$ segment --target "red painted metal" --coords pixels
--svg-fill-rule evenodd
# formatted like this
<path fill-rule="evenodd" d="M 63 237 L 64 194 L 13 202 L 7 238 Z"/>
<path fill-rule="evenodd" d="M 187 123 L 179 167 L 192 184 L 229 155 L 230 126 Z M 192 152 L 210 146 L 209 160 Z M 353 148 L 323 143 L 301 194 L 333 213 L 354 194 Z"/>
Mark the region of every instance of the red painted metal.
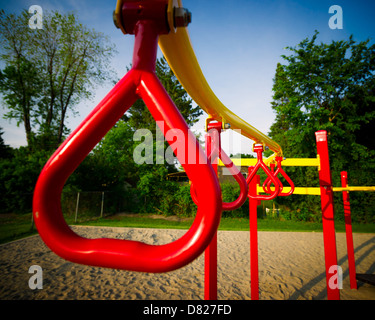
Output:
<path fill-rule="evenodd" d="M 141 21 L 145 21 L 147 20 L 155 22 L 158 26 L 159 34 L 167 34 L 169 31 L 167 16 L 167 10 L 168 0 L 126 0 L 122 2 L 121 15 L 121 21 L 124 28 L 127 34 L 135 34 L 136 30 L 136 25 Z"/>
<path fill-rule="evenodd" d="M 257 186 L 260 182 L 260 176 L 256 174 L 250 182 L 248 191 L 249 199 L 249 215 L 250 237 L 250 280 L 251 280 L 250 284 L 251 300 L 259 300 L 259 282 L 258 249 L 258 242 L 257 219 L 257 207 L 261 201 L 256 200 L 257 190 Z M 248 169 L 249 175 L 254 171 L 254 167 L 249 167 Z"/>
<path fill-rule="evenodd" d="M 221 140 L 220 135 L 222 127 L 222 122 L 211 122 L 207 125 L 206 144 L 206 153 L 208 154 L 208 158 L 211 163 L 217 165 L 219 157 L 230 173 L 238 183 L 240 188 L 240 193 L 236 200 L 229 202 L 222 202 L 222 211 L 229 211 L 234 210 L 242 206 L 246 200 L 248 192 L 248 188 L 246 180 L 240 171 L 233 163 L 221 147 Z M 195 185 L 191 184 L 190 192 L 193 200 L 197 205 L 198 203 L 194 190 L 194 186 Z M 207 140 L 209 140 L 210 149 L 207 148 Z"/>
<path fill-rule="evenodd" d="M 228 203 L 222 201 L 222 210 L 233 210 L 241 206 L 245 202 L 247 194 L 247 184 L 245 179 L 240 172 L 234 165 L 230 159 L 221 148 L 221 138 L 220 136 L 222 128 L 222 122 L 210 122 L 207 126 L 207 133 L 205 137 L 206 147 L 206 153 L 208 154 L 208 158 L 217 174 L 218 162 L 219 157 L 229 170 L 240 186 L 240 195 L 235 201 Z M 205 252 L 205 300 L 217 300 L 217 232 Z M 191 192 L 193 200 L 198 203 L 192 182 L 191 187 Z"/>
<path fill-rule="evenodd" d="M 334 220 L 333 193 L 332 182 L 329 160 L 329 153 L 328 148 L 327 133 L 324 129 L 316 132 L 317 151 L 320 161 L 319 180 L 321 196 L 322 218 L 325 261 L 326 272 L 327 296 L 329 300 L 340 300 L 340 293 L 338 287 L 332 286 L 332 284 L 329 280 L 332 275 L 329 270 L 332 267 L 336 268 L 337 264 L 337 257 L 336 242 Z"/>
<path fill-rule="evenodd" d="M 263 145 L 254 145 L 254 148 L 253 148 L 257 155 L 257 162 L 253 169 L 249 174 L 246 180 L 247 184 L 249 184 L 256 174 L 261 167 L 266 174 L 268 179 L 274 184 L 275 188 L 275 190 L 269 195 L 263 196 L 265 195 L 261 195 L 250 193 L 248 195 L 250 199 L 263 200 L 271 200 L 278 196 L 280 189 L 280 183 L 276 176 L 268 169 L 267 165 L 263 162 L 262 158 L 263 149 Z"/>
<path fill-rule="evenodd" d="M 205 251 L 205 268 L 204 299 L 207 300 L 217 300 L 217 231 Z M 211 156 L 214 150 L 220 147 L 220 137 L 221 123 L 220 125 L 219 132 L 211 130 L 208 130 L 205 136 L 206 153 Z M 212 161 L 209 155 L 208 160 L 212 162 L 212 166 L 217 176 L 218 166 L 217 156 Z M 191 191 L 192 189 L 193 183 L 191 186 Z M 195 194 L 195 190 L 193 193 Z"/>
<path fill-rule="evenodd" d="M 295 186 L 293 182 L 290 178 L 285 172 L 282 168 L 281 161 L 282 161 L 282 157 L 277 156 L 279 157 L 275 157 L 275 159 L 277 163 L 277 168 L 275 172 L 275 164 L 273 163 L 270 164 L 270 169 L 274 176 L 277 177 L 279 173 L 280 174 L 282 175 L 289 184 L 291 188 L 289 192 L 285 193 L 286 192 L 282 192 L 284 186 L 283 185 L 280 180 L 281 179 L 278 179 L 279 185 L 280 190 L 278 196 L 289 196 L 293 194 L 295 187 Z M 263 190 L 267 193 L 272 193 L 271 189 L 270 188 L 272 182 L 270 178 L 268 176 L 267 178 L 263 184 Z"/>
<path fill-rule="evenodd" d="M 342 193 L 343 197 L 344 213 L 345 218 L 346 238 L 347 249 L 348 263 L 349 272 L 350 284 L 351 289 L 357 289 L 356 272 L 355 259 L 354 252 L 353 237 L 352 228 L 351 211 L 349 197 L 349 191 L 343 191 Z M 348 186 L 348 175 L 346 171 L 341 171 L 341 184 L 344 189 Z"/>
<path fill-rule="evenodd" d="M 33 202 L 33 210 L 34 220 L 41 237 L 50 249 L 63 258 L 73 262 L 104 267 L 149 272 L 164 272 L 176 269 L 189 263 L 202 253 L 214 237 L 220 221 L 221 209 L 221 191 L 214 171 L 205 154 L 181 115 L 155 75 L 155 68 L 158 34 L 164 32 L 166 26 L 152 20 L 139 20 L 134 28 L 135 40 L 132 68 L 56 151 L 44 167 L 36 184 Z M 143 99 L 156 121 L 164 121 L 164 130 L 168 130 L 176 128 L 182 131 L 186 138 L 185 154 L 190 150 L 195 150 L 200 162 L 194 163 L 180 160 L 190 180 L 194 182 L 199 202 L 196 217 L 190 229 L 180 239 L 168 244 L 155 246 L 135 241 L 102 238 L 98 239 L 86 239 L 74 233 L 64 220 L 60 203 L 63 186 L 70 175 L 108 131 L 138 98 Z M 142 1 L 146 6 L 151 1 Z"/>

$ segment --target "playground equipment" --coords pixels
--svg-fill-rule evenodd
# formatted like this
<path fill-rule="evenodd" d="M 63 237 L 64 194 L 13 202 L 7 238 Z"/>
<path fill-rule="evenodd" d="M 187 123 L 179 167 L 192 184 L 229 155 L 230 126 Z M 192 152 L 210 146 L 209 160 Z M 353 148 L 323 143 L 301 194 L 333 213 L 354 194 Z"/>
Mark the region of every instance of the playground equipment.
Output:
<path fill-rule="evenodd" d="M 230 203 L 222 202 L 222 210 L 234 210 L 238 208 L 243 205 L 246 200 L 247 196 L 247 182 L 240 171 L 233 163 L 221 147 L 221 140 L 222 122 L 210 122 L 207 126 L 207 133 L 205 137 L 206 149 L 206 154 L 208 155 L 208 159 L 213 166 L 213 168 L 217 174 L 217 165 L 219 158 L 234 178 L 240 186 L 240 194 L 237 199 Z M 194 202 L 198 205 L 198 201 L 196 197 L 193 183 L 191 183 L 191 195 Z"/>
<path fill-rule="evenodd" d="M 166 1 L 141 1 L 143 2 L 125 1 L 122 7 L 127 32 L 135 35 L 134 51 L 132 68 L 57 150 L 46 164 L 40 175 L 34 192 L 33 213 L 36 226 L 43 240 L 55 253 L 68 260 L 79 263 L 105 267 L 150 272 L 164 272 L 179 268 L 195 259 L 201 254 L 213 237 L 219 225 L 221 209 L 221 192 L 215 173 L 205 154 L 179 112 L 155 75 L 155 66 L 158 40 L 159 34 L 168 33 L 170 28 L 166 23 L 165 14 Z M 80 237 L 71 230 L 64 220 L 60 206 L 60 198 L 63 185 L 69 176 L 106 133 L 138 98 L 143 99 L 156 121 L 164 121 L 164 127 L 166 131 L 177 128 L 185 134 L 185 154 L 194 149 L 198 161 L 191 163 L 179 158 L 190 180 L 194 182 L 199 202 L 197 214 L 192 226 L 183 237 L 167 245 L 154 246 L 139 242 L 114 239 L 88 239 Z"/>
<path fill-rule="evenodd" d="M 324 253 L 325 260 L 327 291 L 327 296 L 329 300 L 336 300 L 340 299 L 339 287 L 331 288 L 329 284 L 329 280 L 332 275 L 329 270 L 331 266 L 337 266 L 337 256 L 335 230 L 334 221 L 333 192 L 343 192 L 343 197 L 345 220 L 347 252 L 350 283 L 351 289 L 357 289 L 356 279 L 373 284 L 375 284 L 374 275 L 356 274 L 354 250 L 351 221 L 351 217 L 349 197 L 349 192 L 354 191 L 371 192 L 375 191 L 375 186 L 348 186 L 347 181 L 347 172 L 341 172 L 342 187 L 333 187 L 329 161 L 327 132 L 323 130 L 316 132 L 317 154 L 317 158 L 302 158 L 286 159 L 282 161 L 282 166 L 309 166 L 317 167 L 319 174 L 319 187 L 294 187 L 293 182 L 283 175 L 286 180 L 291 183 L 290 187 L 284 187 L 285 193 L 290 195 L 291 191 L 294 195 L 317 195 L 321 197 Z M 251 293 L 251 298 L 255 300 L 259 299 L 258 255 L 257 222 L 257 207 L 261 203 L 253 196 L 263 192 L 268 193 L 273 192 L 269 186 L 265 187 L 268 183 L 266 179 L 261 187 L 260 178 L 257 174 L 249 185 L 249 213 L 250 235 Z M 252 172 L 254 167 L 259 159 L 232 159 L 233 163 L 242 166 L 249 167 L 249 176 Z M 268 165 L 272 166 L 272 162 Z"/>
<path fill-rule="evenodd" d="M 116 26 L 126 34 L 135 34 L 135 39 L 132 68 L 116 85 L 101 102 L 55 152 L 42 170 L 34 191 L 33 210 L 34 221 L 42 239 L 55 253 L 68 260 L 79 263 L 105 267 L 148 272 L 165 272 L 182 267 L 192 261 L 205 251 L 205 299 L 217 299 L 217 231 L 222 210 L 232 210 L 242 205 L 248 195 L 249 200 L 251 255 L 251 299 L 259 299 L 257 227 L 256 208 L 260 201 L 293 194 L 317 194 L 321 196 L 328 299 L 339 299 L 338 290 L 331 290 L 328 285 L 328 268 L 337 264 L 333 204 L 333 191 L 329 161 L 326 131 L 316 132 L 318 159 L 283 159 L 282 149 L 279 145 L 226 108 L 213 93 L 203 75 L 191 45 L 186 27 L 191 19 L 190 13 L 182 7 L 181 1 L 171 0 L 118 0 L 114 16 Z M 183 237 L 166 245 L 154 246 L 139 242 L 113 239 L 86 239 L 75 234 L 64 221 L 60 206 L 62 188 L 67 179 L 100 140 L 137 99 L 143 99 L 155 120 L 165 123 L 161 130 L 180 129 L 185 135 L 185 156 L 194 149 L 196 161 L 186 161 L 181 154 L 177 156 L 192 184 L 191 194 L 198 207 L 196 217 L 191 227 Z M 173 72 L 189 94 L 209 115 L 206 122 L 206 155 L 155 75 L 156 54 L 158 42 Z M 244 136 L 254 141 L 253 148 L 257 155 L 257 160 L 242 159 L 240 164 L 230 159 L 221 148 L 220 137 L 221 130 L 229 126 L 233 129 L 240 129 Z M 306 165 L 318 166 L 320 187 L 313 192 L 308 188 L 296 188 L 281 166 Z M 240 196 L 232 203 L 223 203 L 217 176 L 217 165 L 225 165 L 240 185 Z M 249 173 L 246 181 L 235 165 L 248 165 Z M 263 159 L 262 155 L 265 145 L 275 152 L 269 159 Z M 262 188 L 257 173 L 260 168 L 267 174 Z M 284 187 L 278 178 L 280 173 L 291 186 Z M 351 187 L 343 187 L 338 191 L 352 191 Z"/>

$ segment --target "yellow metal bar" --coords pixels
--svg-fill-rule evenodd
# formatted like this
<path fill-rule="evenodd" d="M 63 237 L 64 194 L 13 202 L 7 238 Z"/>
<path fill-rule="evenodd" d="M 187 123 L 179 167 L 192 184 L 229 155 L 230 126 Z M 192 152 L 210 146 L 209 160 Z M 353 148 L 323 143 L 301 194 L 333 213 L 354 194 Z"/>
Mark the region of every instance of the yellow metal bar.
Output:
<path fill-rule="evenodd" d="M 288 158 L 282 161 L 282 166 L 319 166 L 319 159 L 317 158 Z M 242 158 L 240 159 L 231 159 L 234 164 L 239 167 L 242 166 L 247 167 L 256 165 L 257 159 L 253 158 Z M 263 159 L 263 160 L 267 165 L 274 160 L 274 156 L 269 158 Z M 220 166 L 224 166 L 224 165 L 220 160 L 219 164 Z"/>
<path fill-rule="evenodd" d="M 357 186 L 353 187 L 349 186 L 344 188 L 342 187 L 333 187 L 333 191 L 335 192 L 350 191 L 367 191 L 374 192 L 375 190 L 375 186 Z"/>
<path fill-rule="evenodd" d="M 295 187 L 293 194 L 294 195 L 320 195 L 320 187 Z M 258 185 L 257 190 L 260 193 L 264 193 L 263 187 L 259 186 Z M 284 187 L 283 190 L 283 194 L 284 192 L 286 193 L 290 192 L 290 187 Z M 273 189 L 275 188 L 271 187 L 271 191 L 275 190 Z"/>
<path fill-rule="evenodd" d="M 179 81 L 191 97 L 212 119 L 230 124 L 231 129 L 241 129 L 241 134 L 257 143 L 261 143 L 267 146 L 277 154 L 282 155 L 282 149 L 277 143 L 249 124 L 224 106 L 214 93 L 207 82 L 200 67 L 193 49 L 191 43 L 187 28 L 178 28 L 175 33 L 171 32 L 167 35 L 161 35 L 159 38 L 159 45 L 169 65 Z"/>
<path fill-rule="evenodd" d="M 320 195 L 320 187 L 295 187 L 293 194 L 294 195 L 298 195 L 296 194 L 303 195 Z M 333 191 L 335 192 L 350 191 L 364 191 L 375 192 L 375 186 L 357 186 L 355 187 L 348 187 L 344 188 L 340 187 L 333 187 Z M 290 187 L 283 187 L 283 192 L 287 193 L 290 191 Z M 257 189 L 259 193 L 260 192 L 264 193 L 264 189 L 260 186 L 259 185 Z M 271 187 L 271 192 L 273 189 L 273 187 Z"/>
<path fill-rule="evenodd" d="M 320 163 L 318 158 L 288 158 L 282 161 L 282 166 L 316 166 L 318 167 Z"/>

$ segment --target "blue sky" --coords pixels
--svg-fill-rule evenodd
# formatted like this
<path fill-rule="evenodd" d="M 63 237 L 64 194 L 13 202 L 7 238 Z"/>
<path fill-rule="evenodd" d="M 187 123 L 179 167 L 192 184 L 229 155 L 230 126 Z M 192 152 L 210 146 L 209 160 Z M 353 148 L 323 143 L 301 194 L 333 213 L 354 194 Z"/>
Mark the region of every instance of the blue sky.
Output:
<path fill-rule="evenodd" d="M 375 39 L 375 1 L 371 0 L 346 1 L 334 0 L 301 1 L 285 0 L 241 1 L 219 0 L 185 0 L 182 4 L 192 12 L 192 22 L 189 26 L 191 41 L 201 67 L 209 84 L 217 96 L 228 108 L 267 135 L 275 116 L 271 108 L 273 79 L 278 61 L 283 63 L 282 54 L 288 54 L 287 46 L 295 46 L 302 40 L 313 35 L 315 30 L 319 30 L 318 42 L 330 42 L 334 40 L 347 40 L 352 33 L 355 40 L 360 41 L 371 38 L 373 44 Z M 109 36 L 116 45 L 118 53 L 112 62 L 119 78 L 123 76 L 131 61 L 134 36 L 124 35 L 113 26 L 112 15 L 116 1 L 102 0 L 27 0 L 5 1 L 0 0 L 0 7 L 7 12 L 19 12 L 23 9 L 27 9 L 32 5 L 40 5 L 44 10 L 75 11 L 82 23 Z M 6 132 L 3 136 L 5 143 L 15 147 L 26 144 L 22 123 L 18 129 L 16 123 L 3 120 L 4 109 L 0 109 L 0 126 Z M 73 130 L 106 94 L 111 89 L 106 83 L 96 88 L 94 101 L 84 101 L 78 106 L 79 116 L 69 118 L 67 124 Z M 223 136 L 223 146 L 228 154 L 237 152 L 250 153 L 252 142 L 228 130 Z M 331 16 L 328 11 L 332 5 L 340 5 L 343 11 L 343 29 L 330 29 L 328 23 Z M 201 121 L 191 129 L 203 132 L 205 115 Z"/>

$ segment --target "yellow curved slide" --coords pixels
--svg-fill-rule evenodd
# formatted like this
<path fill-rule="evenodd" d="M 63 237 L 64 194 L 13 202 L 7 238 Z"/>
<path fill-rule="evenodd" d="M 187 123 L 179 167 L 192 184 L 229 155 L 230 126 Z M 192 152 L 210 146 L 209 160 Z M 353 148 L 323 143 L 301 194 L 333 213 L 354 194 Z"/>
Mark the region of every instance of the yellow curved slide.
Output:
<path fill-rule="evenodd" d="M 179 81 L 194 101 L 209 115 L 209 119 L 220 121 L 224 124 L 230 124 L 231 129 L 240 129 L 242 134 L 256 143 L 260 143 L 269 148 L 276 153 L 267 159 L 271 160 L 276 155 L 282 156 L 282 149 L 277 143 L 239 117 L 224 106 L 214 93 L 207 82 L 200 67 L 191 44 L 190 38 L 186 27 L 174 28 L 174 7 L 182 7 L 182 0 L 168 0 L 167 15 L 168 21 L 171 31 L 168 35 L 161 35 L 159 38 L 159 45 L 169 65 Z M 117 27 L 121 29 L 124 34 L 126 33 L 121 23 L 121 7 L 124 0 L 117 0 L 116 8 L 114 14 L 114 20 Z"/>
<path fill-rule="evenodd" d="M 241 134 L 256 142 L 267 146 L 277 154 L 282 156 L 282 149 L 277 143 L 239 117 L 223 105 L 214 93 L 207 82 L 200 67 L 191 44 L 190 38 L 188 33 L 187 28 L 178 28 L 175 32 L 171 32 L 167 35 L 163 35 L 159 37 L 159 45 L 169 65 L 179 81 L 191 97 L 212 119 L 230 124 L 231 129 L 241 129 Z M 180 0 L 178 6 L 182 6 Z"/>

